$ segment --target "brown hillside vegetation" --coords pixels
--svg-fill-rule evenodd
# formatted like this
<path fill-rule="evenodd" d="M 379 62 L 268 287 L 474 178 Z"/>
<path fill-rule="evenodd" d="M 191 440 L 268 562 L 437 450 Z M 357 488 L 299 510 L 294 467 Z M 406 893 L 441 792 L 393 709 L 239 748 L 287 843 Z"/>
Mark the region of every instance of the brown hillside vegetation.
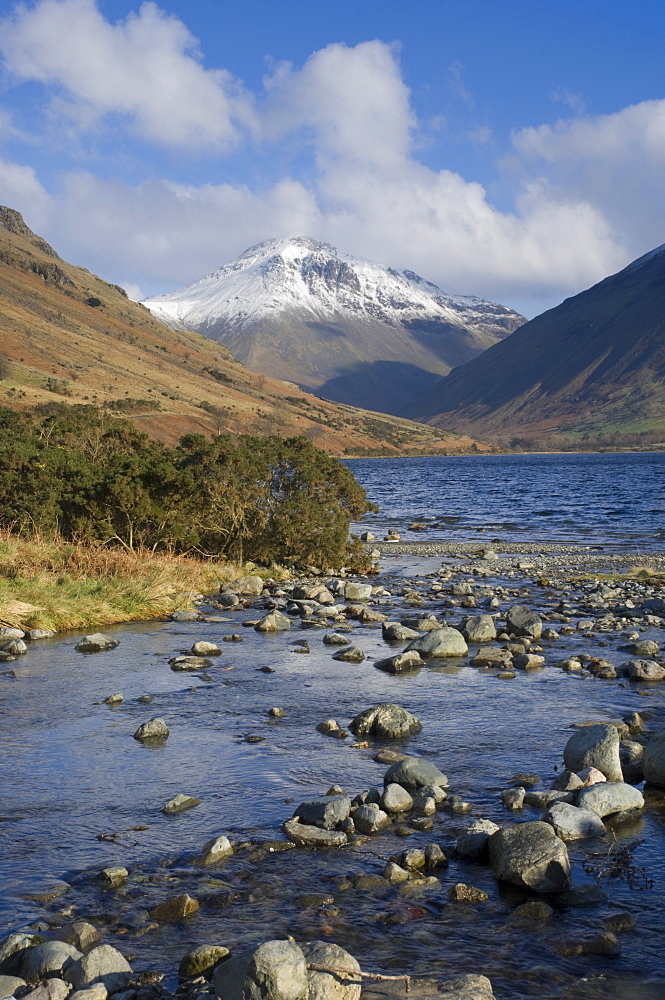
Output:
<path fill-rule="evenodd" d="M 133 420 L 137 426 L 172 446 L 184 433 L 197 432 L 210 436 L 220 432 L 289 435 L 303 434 L 330 454 L 371 454 L 450 453 L 487 448 L 470 438 L 393 417 L 323 400 L 287 383 L 248 371 L 222 346 L 197 334 L 170 330 L 153 319 L 145 307 L 128 299 L 124 290 L 62 260 L 48 244 L 29 230 L 18 212 L 0 206 L 0 404 L 23 410 L 54 402 L 87 403 L 105 406 Z"/>

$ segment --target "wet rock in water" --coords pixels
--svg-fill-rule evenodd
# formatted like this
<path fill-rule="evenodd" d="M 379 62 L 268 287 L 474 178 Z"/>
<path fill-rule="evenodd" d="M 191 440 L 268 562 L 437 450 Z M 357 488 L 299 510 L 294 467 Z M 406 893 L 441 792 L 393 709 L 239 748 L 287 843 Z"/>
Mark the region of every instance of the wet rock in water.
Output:
<path fill-rule="evenodd" d="M 270 632 L 287 631 L 291 629 L 291 622 L 289 618 L 278 611 L 272 611 L 265 615 L 254 627 L 255 631 L 260 632 Z"/>
<path fill-rule="evenodd" d="M 644 749 L 643 745 L 634 741 L 628 740 L 623 740 L 620 746 L 620 758 L 623 777 L 623 781 L 630 784 L 640 784 L 644 779 L 642 764 L 642 760 Z"/>
<path fill-rule="evenodd" d="M 635 735 L 644 732 L 644 722 L 640 714 L 636 712 L 631 712 L 623 718 L 624 723 L 628 726 L 630 734 Z"/>
<path fill-rule="evenodd" d="M 201 617 L 200 612 L 188 609 L 182 609 L 174 611 L 169 617 L 170 621 L 185 623 L 186 622 L 192 622 L 199 621 Z"/>
<path fill-rule="evenodd" d="M 372 759 L 378 763 L 391 765 L 399 762 L 407 758 L 409 755 L 400 751 L 393 750 L 389 748 L 384 748 L 374 755 Z"/>
<path fill-rule="evenodd" d="M 413 650 L 399 653 L 393 656 L 375 661 L 374 666 L 390 674 L 399 674 L 415 672 L 421 669 L 423 665 L 423 661 L 419 653 Z"/>
<path fill-rule="evenodd" d="M 2 626 L 0 629 L 0 643 L 4 643 L 13 640 L 23 639 L 26 637 L 26 633 L 22 629 L 9 626 Z"/>
<path fill-rule="evenodd" d="M 516 907 L 511 916 L 511 920 L 528 922 L 535 921 L 544 921 L 550 919 L 554 912 L 553 908 L 544 902 L 539 900 L 530 900 Z"/>
<path fill-rule="evenodd" d="M 129 874 L 128 870 L 121 866 L 111 866 L 101 870 L 94 878 L 95 882 L 105 888 L 116 888 L 122 885 L 127 881 Z"/>
<path fill-rule="evenodd" d="M 341 728 L 335 719 L 328 719 L 318 723 L 316 727 L 317 731 L 325 735 L 340 739 L 344 738 L 349 734 L 342 728 Z"/>
<path fill-rule="evenodd" d="M 259 575 L 247 575 L 238 578 L 222 587 L 222 593 L 228 592 L 246 596 L 258 596 L 263 592 L 264 586 L 264 581 Z"/>
<path fill-rule="evenodd" d="M 344 598 L 348 601 L 367 601 L 372 595 L 372 588 L 371 584 L 366 584 L 350 581 L 344 585 L 343 594 Z"/>
<path fill-rule="evenodd" d="M 70 944 L 83 953 L 87 952 L 98 943 L 100 939 L 100 935 L 97 929 L 90 923 L 86 921 L 78 920 L 57 929 L 55 935 L 58 939 Z"/>
<path fill-rule="evenodd" d="M 321 941 L 314 941 L 304 945 L 302 948 L 308 968 L 308 1000 L 359 1000 L 361 992 L 360 964 L 350 953 L 334 943 Z"/>
<path fill-rule="evenodd" d="M 500 794 L 500 798 L 503 805 L 510 811 L 517 811 L 523 808 L 526 790 L 522 785 L 505 789 Z"/>
<path fill-rule="evenodd" d="M 633 930 L 636 925 L 636 919 L 633 913 L 625 912 L 619 912 L 612 915 L 604 920 L 604 924 L 607 929 L 615 933 L 620 933 Z"/>
<path fill-rule="evenodd" d="M 333 830 L 340 823 L 349 817 L 351 810 L 351 800 L 347 795 L 326 796 L 302 802 L 294 812 L 293 816 L 306 825 L 312 825 L 327 830 Z"/>
<path fill-rule="evenodd" d="M 430 761 L 417 757 L 406 757 L 405 759 L 396 763 L 389 768 L 384 776 L 384 786 L 394 782 L 410 791 L 419 789 L 424 786 L 443 787 L 448 786 L 448 777 L 442 773 L 436 765 Z"/>
<path fill-rule="evenodd" d="M 368 834 L 372 834 L 380 832 L 390 824 L 390 820 L 387 814 L 375 803 L 368 803 L 357 807 L 353 813 L 353 819 L 356 829 L 361 833 Z"/>
<path fill-rule="evenodd" d="M 584 884 L 567 890 L 560 895 L 559 901 L 563 906 L 575 908 L 582 908 L 596 906 L 607 901 L 607 896 L 598 884 Z"/>
<path fill-rule="evenodd" d="M 149 741 L 163 741 L 168 738 L 170 731 L 163 718 L 156 717 L 140 725 L 133 735 L 133 738 L 140 742 Z"/>
<path fill-rule="evenodd" d="M 577 790 L 583 786 L 583 781 L 575 772 L 568 770 L 564 770 L 552 783 L 550 787 L 551 790 L 567 792 Z"/>
<path fill-rule="evenodd" d="M 543 656 L 531 653 L 525 653 L 517 657 L 516 657 L 513 664 L 515 669 L 523 670 L 527 672 L 543 668 L 545 663 L 545 659 Z"/>
<path fill-rule="evenodd" d="M 322 640 L 325 645 L 340 646 L 349 646 L 349 641 L 348 634 L 336 633 L 326 633 Z"/>
<path fill-rule="evenodd" d="M 99 945 L 70 966 L 66 972 L 66 978 L 72 985 L 75 990 L 85 989 L 97 983 L 103 984 L 110 995 L 123 989 L 131 978 L 132 968 L 121 953 L 110 945 Z"/>
<path fill-rule="evenodd" d="M 347 834 L 340 830 L 325 830 L 319 827 L 302 823 L 292 819 L 283 823 L 282 828 L 287 838 L 294 843 L 300 846 L 329 847 L 337 847 L 344 846 L 347 842 Z"/>
<path fill-rule="evenodd" d="M 219 835 L 205 843 L 196 859 L 196 863 L 203 865 L 211 865 L 229 856 L 233 853 L 233 848 L 231 843 L 226 835 Z"/>
<path fill-rule="evenodd" d="M 24 638 L 28 641 L 38 641 L 53 638 L 57 634 L 54 630 L 34 628 L 36 629 L 28 629 L 25 634 Z"/>
<path fill-rule="evenodd" d="M 222 1000 L 305 1000 L 308 993 L 308 975 L 306 959 L 301 949 L 291 940 L 277 940 L 263 943 L 259 947 L 231 957 L 216 968 L 213 978 L 216 995 Z"/>
<path fill-rule="evenodd" d="M 562 840 L 567 841 L 597 836 L 601 837 L 605 836 L 606 832 L 604 825 L 597 814 L 589 810 L 577 807 L 567 803 L 558 802 L 551 805 L 543 816 L 544 821 L 551 823 L 555 832 Z"/>
<path fill-rule="evenodd" d="M 14 658 L 26 654 L 28 650 L 26 643 L 21 639 L 13 639 L 4 642 L 0 647 L 4 654 Z"/>
<path fill-rule="evenodd" d="M 656 641 L 643 639 L 626 646 L 620 646 L 619 649 L 628 651 L 636 657 L 643 657 L 649 659 L 653 659 L 658 656 L 659 650 L 659 645 Z"/>
<path fill-rule="evenodd" d="M 433 658 L 442 658 L 464 656 L 468 651 L 468 646 L 461 632 L 456 629 L 447 626 L 442 628 L 436 628 L 430 631 L 425 635 L 411 641 L 404 651 L 417 651 L 423 659 Z"/>
<path fill-rule="evenodd" d="M 589 787 L 582 788 L 577 794 L 576 804 L 579 808 L 588 810 L 602 818 L 617 813 L 633 809 L 641 809 L 644 805 L 644 799 L 642 793 L 634 786 L 620 782 L 602 782 Z"/>
<path fill-rule="evenodd" d="M 11 975 L 19 973 L 28 950 L 39 944 L 43 943 L 44 939 L 41 935 L 21 932 L 14 932 L 0 942 L 0 974 Z"/>
<path fill-rule="evenodd" d="M 541 893 L 559 892 L 569 887 L 571 875 L 567 849 L 549 824 L 537 821 L 503 828 L 493 833 L 489 840 L 490 861 L 497 879 Z"/>
<path fill-rule="evenodd" d="M 499 830 L 499 826 L 492 821 L 480 818 L 476 820 L 458 835 L 454 853 L 467 860 L 478 860 L 486 856 L 488 851 L 488 844 L 490 836 Z"/>
<path fill-rule="evenodd" d="M 20 974 L 27 982 L 58 975 L 71 967 L 73 963 L 82 958 L 81 952 L 71 945 L 61 941 L 53 940 L 38 944 L 28 950 L 23 960 Z"/>
<path fill-rule="evenodd" d="M 491 982 L 485 976 L 474 974 L 466 974 L 438 984 L 437 997 L 443 996 L 449 1000 L 494 1000 Z M 422 1000 L 430 1000 L 430 998 L 422 998 Z"/>
<path fill-rule="evenodd" d="M 566 792 L 554 790 L 541 791 L 533 790 L 526 793 L 524 800 L 525 804 L 532 807 L 544 810 L 555 802 L 567 802 L 575 804 L 576 792 Z"/>
<path fill-rule="evenodd" d="M 358 646 L 349 646 L 346 648 L 341 650 L 333 655 L 332 659 L 338 661 L 356 663 L 362 662 L 365 658 L 363 651 Z"/>
<path fill-rule="evenodd" d="M 191 796 L 179 793 L 162 807 L 162 812 L 168 815 L 176 814 L 193 808 L 199 805 L 201 800 Z"/>
<path fill-rule="evenodd" d="M 427 844 L 425 851 L 425 867 L 428 869 L 434 869 L 440 867 L 447 867 L 449 862 L 443 849 L 437 843 Z"/>
<path fill-rule="evenodd" d="M 398 622 L 392 622 L 386 621 L 382 627 L 382 636 L 385 641 L 407 641 L 418 637 L 418 633 L 415 629 L 409 628 Z"/>
<path fill-rule="evenodd" d="M 283 718 L 286 714 L 286 710 L 280 707 L 274 707 L 268 710 L 268 715 L 273 718 Z"/>
<path fill-rule="evenodd" d="M 620 739 L 616 727 L 607 724 L 584 727 L 571 736 L 564 749 L 564 764 L 569 771 L 577 772 L 587 767 L 595 767 L 611 782 L 622 781 L 622 773 L 619 752 Z"/>
<path fill-rule="evenodd" d="M 405 618 L 400 620 L 401 625 L 416 631 L 416 633 L 438 630 L 444 627 L 444 623 L 440 621 L 433 615 L 427 615 L 416 618 Z"/>
<path fill-rule="evenodd" d="M 649 741 L 644 751 L 642 759 L 642 768 L 646 782 L 661 787 L 665 787 L 665 729 L 655 733 Z"/>
<path fill-rule="evenodd" d="M 241 603 L 238 595 L 232 592 L 229 592 L 218 595 L 216 603 L 222 608 L 235 608 Z M 208 618 L 206 620 L 210 621 L 212 619 Z"/>
<path fill-rule="evenodd" d="M 151 912 L 153 919 L 164 922 L 168 922 L 179 921 L 192 915 L 198 911 L 200 907 L 199 901 L 185 893 L 164 902 L 153 908 Z"/>
<path fill-rule="evenodd" d="M 507 667 L 512 666 L 513 658 L 510 651 L 491 646 L 480 650 L 470 661 L 473 666 L 487 668 L 506 666 Z"/>
<path fill-rule="evenodd" d="M 8 998 L 12 997 L 15 991 L 27 985 L 26 984 L 25 980 L 17 976 L 3 975 L 0 974 L 0 998 Z"/>
<path fill-rule="evenodd" d="M 75 650 L 86 653 L 92 653 L 116 648 L 119 644 L 119 640 L 101 633 L 95 633 L 84 637 L 75 645 Z"/>
<path fill-rule="evenodd" d="M 421 731 L 422 725 L 414 715 L 395 703 L 381 703 L 370 708 L 354 717 L 349 726 L 350 730 L 357 736 L 371 735 L 381 739 L 397 739 L 404 738 Z"/>
<path fill-rule="evenodd" d="M 418 848 L 412 848 L 404 851 L 396 858 L 397 862 L 406 869 L 419 871 L 425 867 L 426 863 L 426 857 L 425 850 Z"/>
<path fill-rule="evenodd" d="M 397 813 L 410 811 L 414 806 L 414 800 L 407 790 L 398 784 L 394 783 L 386 786 L 380 800 L 380 807 L 387 813 Z"/>
<path fill-rule="evenodd" d="M 120 692 L 107 696 L 102 703 L 109 705 L 114 705 L 121 704 L 124 699 L 122 693 L 118 693 Z"/>
<path fill-rule="evenodd" d="M 192 646 L 190 651 L 193 655 L 205 657 L 221 655 L 221 648 L 214 643 L 206 641 L 197 641 Z"/>
<path fill-rule="evenodd" d="M 602 933 L 562 942 L 557 949 L 559 953 L 565 956 L 576 955 L 597 955 L 609 957 L 619 957 L 621 953 L 621 945 L 615 934 L 610 931 L 606 931 Z"/>
<path fill-rule="evenodd" d="M 204 657 L 192 655 L 180 655 L 169 659 L 168 663 L 173 671 L 178 672 L 197 672 L 212 667 L 212 661 Z"/>
<path fill-rule="evenodd" d="M 203 944 L 188 952 L 180 961 L 178 972 L 179 978 L 195 978 L 201 976 L 209 978 L 218 964 L 230 954 L 229 949 L 223 946 Z"/>
<path fill-rule="evenodd" d="M 527 607 L 522 605 L 517 605 L 510 608 L 506 616 L 506 631 L 510 634 L 517 636 L 524 636 L 532 639 L 536 639 L 540 638 L 542 631 L 542 622 L 539 616 Z"/>
<path fill-rule="evenodd" d="M 487 901 L 489 897 L 486 891 L 464 883 L 457 883 L 449 889 L 447 894 L 450 901 L 455 902 L 474 903 Z"/>
<path fill-rule="evenodd" d="M 410 873 L 394 862 L 388 862 L 383 872 L 383 876 L 386 881 L 391 884 L 398 884 L 409 881 L 411 877 Z"/>
<path fill-rule="evenodd" d="M 497 634 L 494 619 L 489 615 L 481 615 L 464 619 L 461 625 L 461 629 L 464 636 L 468 642 L 479 643 L 489 642 L 495 639 Z"/>
<path fill-rule="evenodd" d="M 70 985 L 58 977 L 50 977 L 34 988 L 22 994 L 24 1000 L 64 1000 L 70 993 Z"/>
<path fill-rule="evenodd" d="M 631 681 L 638 682 L 653 683 L 665 680 L 665 668 L 655 661 L 648 659 L 634 659 L 620 665 L 618 669 L 618 673 L 628 676 Z"/>

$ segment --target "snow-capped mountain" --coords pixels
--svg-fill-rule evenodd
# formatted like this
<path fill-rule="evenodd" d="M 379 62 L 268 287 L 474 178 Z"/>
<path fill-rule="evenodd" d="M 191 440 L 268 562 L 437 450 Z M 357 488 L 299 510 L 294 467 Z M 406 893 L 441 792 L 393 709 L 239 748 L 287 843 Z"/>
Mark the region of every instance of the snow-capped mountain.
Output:
<path fill-rule="evenodd" d="M 472 296 L 451 295 L 410 271 L 391 268 L 357 258 L 307 237 L 298 236 L 267 241 L 245 251 L 240 257 L 184 289 L 144 300 L 155 317 L 170 327 L 193 330 L 223 343 L 245 364 L 259 372 L 294 382 L 319 395 L 375 410 L 394 412 L 435 380 L 497 342 L 526 321 L 510 308 Z"/>

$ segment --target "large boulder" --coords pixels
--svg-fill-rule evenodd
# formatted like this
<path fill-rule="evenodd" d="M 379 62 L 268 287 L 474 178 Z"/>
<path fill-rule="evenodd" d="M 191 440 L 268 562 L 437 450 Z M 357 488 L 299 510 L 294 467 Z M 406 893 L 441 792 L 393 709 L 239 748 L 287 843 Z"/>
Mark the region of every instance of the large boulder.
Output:
<path fill-rule="evenodd" d="M 367 601 L 372 595 L 372 585 L 353 581 L 347 581 L 344 586 L 344 599 L 352 601 Z"/>
<path fill-rule="evenodd" d="M 386 621 L 382 626 L 382 636 L 385 641 L 407 641 L 418 637 L 418 631 L 408 627 L 398 622 L 392 622 Z"/>
<path fill-rule="evenodd" d="M 463 656 L 467 654 L 468 647 L 463 635 L 456 629 L 446 626 L 442 628 L 435 628 L 419 638 L 413 640 L 406 646 L 405 651 L 417 651 L 423 659 L 431 658 L 439 658 Z"/>
<path fill-rule="evenodd" d="M 381 739 L 396 739 L 403 738 L 418 732 L 422 729 L 422 724 L 414 715 L 395 703 L 381 703 L 370 708 L 354 717 L 349 726 L 350 730 L 357 736 L 371 735 Z"/>
<path fill-rule="evenodd" d="M 351 799 L 345 795 L 330 795 L 302 802 L 294 812 L 294 817 L 298 817 L 301 823 L 316 826 L 326 830 L 334 830 L 338 824 L 349 817 L 351 808 Z"/>
<path fill-rule="evenodd" d="M 568 803 L 560 802 L 555 802 L 548 809 L 542 819 L 551 824 L 558 837 L 565 841 L 597 836 L 604 836 L 606 832 L 604 825 L 597 814 L 587 809 L 580 808 Z"/>
<path fill-rule="evenodd" d="M 647 783 L 661 787 L 665 787 L 665 730 L 661 730 L 654 735 L 646 746 L 642 758 L 642 766 L 644 777 Z"/>
<path fill-rule="evenodd" d="M 523 636 L 535 639 L 540 638 L 542 631 L 542 623 L 540 617 L 526 606 L 521 605 L 517 605 L 510 608 L 506 616 L 506 631 L 510 634 L 517 636 Z"/>
<path fill-rule="evenodd" d="M 61 941 L 46 941 L 31 948 L 27 951 L 21 969 L 21 975 L 25 980 L 32 981 L 55 976 L 57 977 L 73 963 L 82 958 L 81 953 L 71 945 Z"/>
<path fill-rule="evenodd" d="M 231 958 L 217 967 L 214 974 L 214 984 L 217 997 L 221 1000 L 305 1000 L 308 993 L 308 979 L 307 962 L 302 951 L 295 942 L 284 940 L 272 940 L 264 943 L 255 949 Z"/>
<path fill-rule="evenodd" d="M 75 990 L 80 990 L 99 983 L 105 986 L 109 994 L 122 990 L 131 977 L 132 969 L 128 962 L 118 950 L 109 945 L 100 945 L 83 956 L 66 970 L 66 978 L 72 985 Z"/>
<path fill-rule="evenodd" d="M 594 767 L 604 775 L 609 782 L 621 782 L 623 777 L 619 753 L 620 737 L 616 727 L 610 724 L 598 724 L 581 728 L 569 739 L 564 749 L 564 764 L 569 771 L 578 772 L 589 767 Z"/>
<path fill-rule="evenodd" d="M 591 786 L 583 788 L 578 792 L 576 804 L 579 808 L 591 811 L 601 818 L 617 813 L 629 810 L 643 808 L 644 800 L 642 793 L 634 786 L 621 782 L 601 782 Z"/>
<path fill-rule="evenodd" d="M 361 993 L 360 965 L 352 955 L 334 943 L 321 941 L 313 941 L 303 946 L 302 950 L 308 966 L 308 1000 L 359 1000 Z M 332 971 L 322 971 L 327 969 Z"/>
<path fill-rule="evenodd" d="M 618 669 L 620 674 L 627 676 L 634 682 L 660 682 L 665 680 L 665 668 L 655 661 L 651 659 L 632 659 L 621 665 Z"/>
<path fill-rule="evenodd" d="M 567 850 L 562 840 L 557 837 L 551 825 L 540 820 L 499 829 L 488 839 L 491 864 L 497 878 L 524 888 L 543 893 L 562 891 L 570 887 L 571 873 Z"/>
<path fill-rule="evenodd" d="M 370 803 L 368 802 L 357 807 L 353 813 L 353 820 L 356 828 L 360 833 L 369 834 L 377 833 L 381 831 L 390 824 L 389 816 L 380 807 L 377 803 Z"/>
<path fill-rule="evenodd" d="M 7 975 L 19 975 L 24 960 L 29 949 L 43 942 L 43 937 L 37 934 L 14 932 L 9 935 L 0 942 L 0 974 Z"/>
<path fill-rule="evenodd" d="M 496 639 L 497 634 L 494 620 L 491 615 L 480 615 L 465 619 L 462 624 L 462 632 L 468 642 L 477 643 L 487 642 Z"/>
<path fill-rule="evenodd" d="M 408 790 L 416 790 L 425 786 L 442 787 L 448 785 L 448 779 L 435 764 L 430 761 L 416 757 L 408 757 L 393 764 L 384 775 L 384 786 L 395 782 Z"/>
<path fill-rule="evenodd" d="M 290 630 L 291 626 L 290 619 L 276 610 L 264 615 L 259 622 L 254 627 L 257 632 L 274 632 Z"/>

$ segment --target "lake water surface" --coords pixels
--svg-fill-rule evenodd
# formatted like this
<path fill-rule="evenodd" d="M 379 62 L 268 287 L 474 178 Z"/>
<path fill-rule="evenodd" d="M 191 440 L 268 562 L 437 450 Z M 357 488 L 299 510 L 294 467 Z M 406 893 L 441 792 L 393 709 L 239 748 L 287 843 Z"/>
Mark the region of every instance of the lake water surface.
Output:
<path fill-rule="evenodd" d="M 392 746 L 434 760 L 449 777 L 451 790 L 473 804 L 471 819 L 482 816 L 502 823 L 539 818 L 540 813 L 507 814 L 498 797 L 516 773 L 535 772 L 548 788 L 574 723 L 644 711 L 655 727 L 665 718 L 664 684 L 649 688 L 565 674 L 554 664 L 582 650 L 620 664 L 625 633 L 563 636 L 545 648 L 546 669 L 507 681 L 469 666 L 468 660 L 432 661 L 418 673 L 394 677 L 374 668 L 374 661 L 395 651 L 382 640 L 380 627 L 354 625 L 352 640 L 367 656 L 362 664 L 335 662 L 319 630 L 301 630 L 295 617 L 291 631 L 264 636 L 241 624 L 262 614 L 255 607 L 228 614 L 203 605 L 202 612 L 222 619 L 186 624 L 166 622 L 110 628 L 121 644 L 114 650 L 90 656 L 75 652 L 75 634 L 36 644 L 0 676 L 0 934 L 37 925 L 46 931 L 73 917 L 91 920 L 138 970 L 161 969 L 173 987 L 179 959 L 193 946 L 209 942 L 234 948 L 276 937 L 325 938 L 348 948 L 367 970 L 445 977 L 479 971 L 491 977 L 498 1000 L 551 997 L 563 1000 L 654 1000 L 665 996 L 665 804 L 663 794 L 651 791 L 644 814 L 614 829 L 618 844 L 629 847 L 638 878 L 603 880 L 607 901 L 586 909 L 557 907 L 550 921 L 525 925 L 512 920 L 522 894 L 498 885 L 489 868 L 455 860 L 451 848 L 469 818 L 439 812 L 433 831 L 402 838 L 390 833 L 338 851 L 274 851 L 281 826 L 298 804 L 338 783 L 351 795 L 382 782 L 385 767 L 372 760 L 381 743 L 358 747 L 317 733 L 316 723 L 333 716 L 345 727 L 354 715 L 377 702 L 396 701 L 420 717 L 423 732 Z M 385 513 L 371 521 L 379 533 L 425 516 L 460 518 L 438 530 L 443 537 L 469 540 L 480 525 L 503 537 L 659 547 L 665 456 L 610 455 L 392 460 L 348 463 Z M 338 889 L 340 876 L 380 873 L 391 854 L 435 841 L 453 858 L 436 886 L 360 890 Z M 562 955 L 562 943 L 600 931 L 609 915 L 634 913 L 637 929 L 623 936 L 621 958 Z M 501 585 L 510 590 L 501 604 L 525 603 L 546 613 L 558 602 L 527 576 L 482 579 L 479 587 Z M 205 675 L 174 674 L 166 661 L 199 639 L 220 642 L 223 651 Z M 187 891 L 202 903 L 199 913 L 181 924 L 157 924 L 148 916 L 152 906 Z M 374 605 L 394 620 L 404 616 L 403 569 L 386 558 L 381 582 L 392 592 Z M 240 846 L 231 859 L 211 871 L 191 863 L 205 841 L 224 832 Z M 162 716 L 172 731 L 167 743 L 151 748 L 131 738 L 140 722 Z M 441 598 L 427 591 L 442 562 L 432 557 L 416 564 L 426 610 L 442 613 Z M 487 890 L 489 902 L 471 906 L 449 904 L 447 890 L 459 881 Z M 104 891 L 93 882 L 95 872 L 114 863 L 126 866 L 131 874 L 124 888 Z M 164 816 L 160 807 L 179 792 L 199 797 L 202 805 L 178 816 Z M 570 845 L 575 885 L 592 882 L 583 865 L 594 845 Z M 65 879 L 72 887 L 56 900 L 33 899 L 52 878 Z M 119 690 L 124 703 L 111 709 L 102 699 Z M 662 641 L 663 630 L 649 625 L 642 635 Z M 309 654 L 295 653 L 294 641 L 308 640 Z M 268 710 L 283 706 L 286 716 L 271 721 Z M 221 639 L 240 631 L 243 643 L 222 643 Z M 642 869 L 652 884 L 643 888 Z"/>

